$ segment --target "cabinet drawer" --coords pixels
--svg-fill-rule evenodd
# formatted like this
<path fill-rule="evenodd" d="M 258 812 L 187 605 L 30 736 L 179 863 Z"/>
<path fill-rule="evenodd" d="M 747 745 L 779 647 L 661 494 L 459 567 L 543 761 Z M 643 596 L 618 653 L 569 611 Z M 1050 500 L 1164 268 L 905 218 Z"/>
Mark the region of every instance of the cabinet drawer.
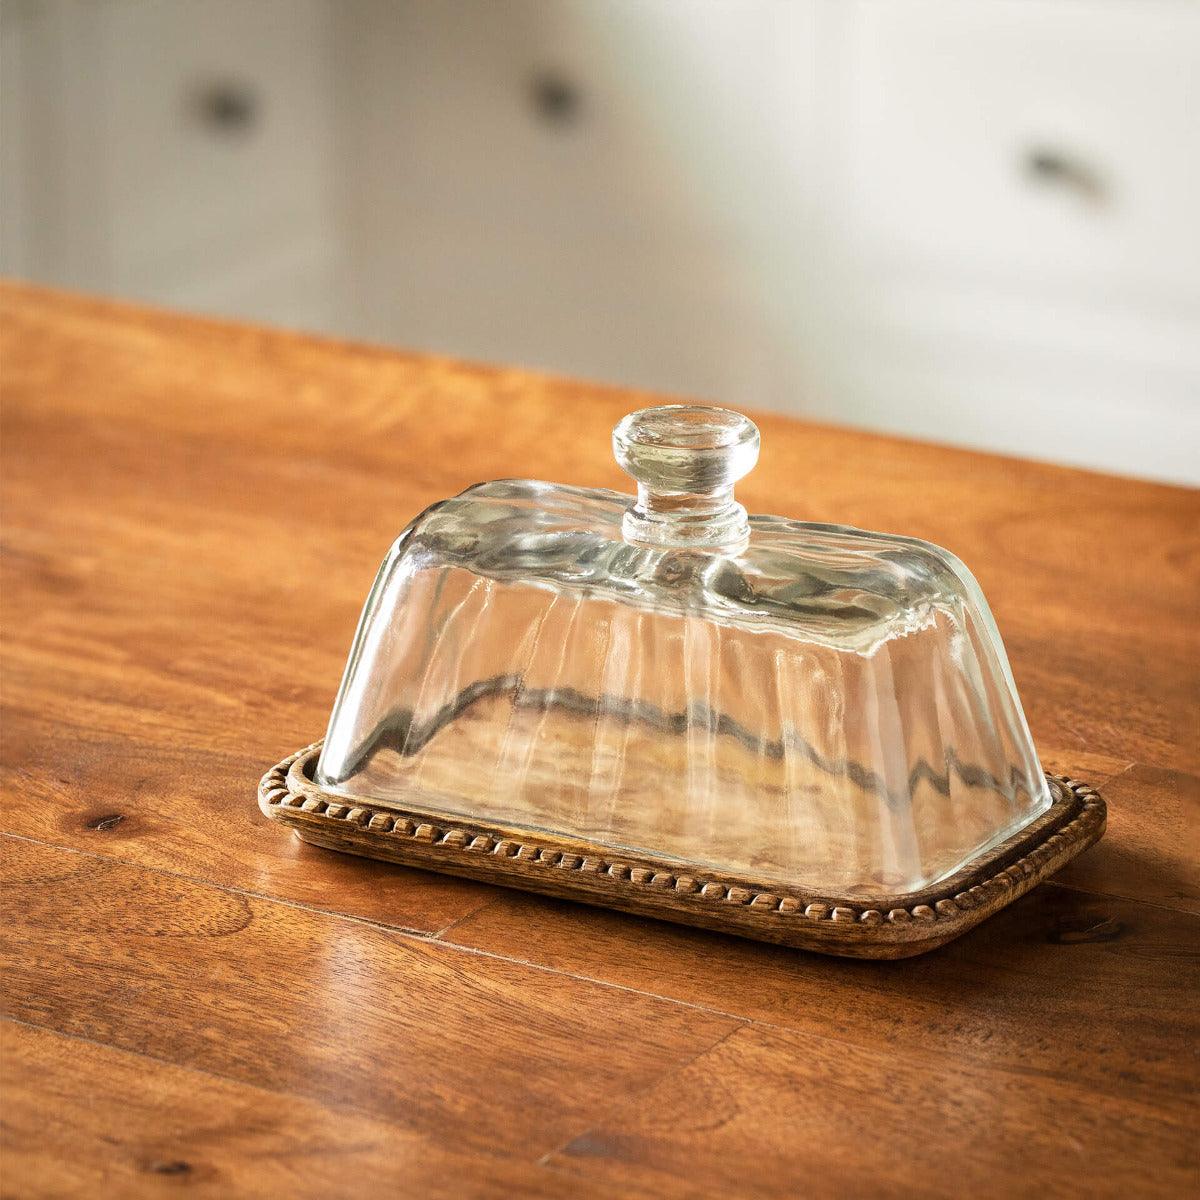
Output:
<path fill-rule="evenodd" d="M 139 294 L 156 294 L 161 285 L 201 274 L 216 275 L 239 268 L 249 256 L 271 258 L 313 238 L 329 223 L 331 84 L 327 63 L 327 6 L 320 0 L 209 0 L 205 3 L 122 0 L 97 7 L 98 92 L 102 117 L 101 194 L 108 254 L 118 275 L 111 286 Z"/>
<path fill-rule="evenodd" d="M 1043 3 L 930 1 L 856 4 L 848 14 L 843 166 L 847 193 L 846 234 L 861 264 L 874 273 L 922 271 L 943 276 L 1031 284 L 1044 296 L 1058 289 L 1105 299 L 1103 288 L 1120 289 L 1121 301 L 1200 297 L 1200 6 L 1173 0 L 1047 0 Z"/>
<path fill-rule="evenodd" d="M 687 0 L 650 4 L 637 0 L 460 0 L 450 5 L 398 0 L 352 6 L 338 13 L 339 39 L 353 65 L 338 110 L 348 151 L 361 180 L 354 222 L 392 226 L 403 221 L 459 219 L 468 233 L 486 221 L 494 230 L 605 238 L 646 231 L 717 236 L 760 222 L 766 180 L 786 156 L 802 155 L 811 115 L 806 101 L 811 78 L 811 9 L 797 0 L 718 0 L 699 5 Z"/>

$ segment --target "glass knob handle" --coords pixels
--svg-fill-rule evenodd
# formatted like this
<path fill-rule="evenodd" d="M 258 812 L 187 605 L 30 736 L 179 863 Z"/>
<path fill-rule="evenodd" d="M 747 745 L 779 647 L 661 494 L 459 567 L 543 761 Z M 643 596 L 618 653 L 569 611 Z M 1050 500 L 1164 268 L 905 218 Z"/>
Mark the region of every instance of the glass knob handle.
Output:
<path fill-rule="evenodd" d="M 759 456 L 760 438 L 757 426 L 744 415 L 721 408 L 693 405 L 671 405 L 640 410 L 625 417 L 613 430 L 614 454 L 619 465 L 638 482 L 654 490 L 679 493 L 707 492 L 715 488 L 730 487 L 752 470 Z"/>
<path fill-rule="evenodd" d="M 614 456 L 621 467 L 638 482 L 638 502 L 625 513 L 624 530 L 627 540 L 645 545 L 729 548 L 744 543 L 749 531 L 745 509 L 733 499 L 733 485 L 753 468 L 759 456 L 760 434 L 755 424 L 743 415 L 722 408 L 688 405 L 671 405 L 637 411 L 624 418 L 613 431 Z"/>

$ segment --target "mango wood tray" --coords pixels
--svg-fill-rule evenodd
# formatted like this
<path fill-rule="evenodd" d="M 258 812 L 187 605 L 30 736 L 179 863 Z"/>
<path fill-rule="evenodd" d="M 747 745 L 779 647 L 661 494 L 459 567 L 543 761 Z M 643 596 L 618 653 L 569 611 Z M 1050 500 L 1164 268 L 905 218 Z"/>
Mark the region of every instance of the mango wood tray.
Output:
<path fill-rule="evenodd" d="M 628 853 L 581 839 L 455 818 L 414 807 L 398 808 L 349 800 L 320 788 L 313 779 L 321 745 L 318 741 L 272 767 L 259 782 L 259 806 L 267 817 L 292 828 L 303 840 L 328 848 L 780 944 L 837 955 L 879 959 L 911 957 L 943 945 L 1014 901 L 1099 839 L 1106 826 L 1106 805 L 1098 793 L 1086 784 L 1047 773 L 1054 803 L 1039 819 L 932 888 L 870 901 L 813 893 L 642 853 Z"/>

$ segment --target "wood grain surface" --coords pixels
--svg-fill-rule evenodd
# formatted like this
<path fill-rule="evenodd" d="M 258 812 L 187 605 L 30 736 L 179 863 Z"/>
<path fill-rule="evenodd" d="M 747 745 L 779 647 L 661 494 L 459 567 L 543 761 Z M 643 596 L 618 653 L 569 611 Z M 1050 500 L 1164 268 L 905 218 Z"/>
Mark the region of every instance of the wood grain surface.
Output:
<path fill-rule="evenodd" d="M 607 443 L 616 419 L 655 398 L 538 376 L 178 317 L 8 285 L 0 291 L 3 834 L 3 1193 L 7 1197 L 160 1195 L 185 1187 L 210 1196 L 1175 1196 L 1200 1188 L 1200 620 L 1200 495 L 1191 491 L 762 416 L 762 463 L 738 491 L 750 509 L 909 533 L 946 545 L 970 564 L 991 600 L 1045 765 L 1100 786 L 1109 804 L 1109 833 L 1099 845 L 993 920 L 926 958 L 887 964 L 831 960 L 329 853 L 275 833 L 255 805 L 255 782 L 267 765 L 322 733 L 360 606 L 383 551 L 414 511 L 481 479 L 520 475 L 624 488 Z"/>

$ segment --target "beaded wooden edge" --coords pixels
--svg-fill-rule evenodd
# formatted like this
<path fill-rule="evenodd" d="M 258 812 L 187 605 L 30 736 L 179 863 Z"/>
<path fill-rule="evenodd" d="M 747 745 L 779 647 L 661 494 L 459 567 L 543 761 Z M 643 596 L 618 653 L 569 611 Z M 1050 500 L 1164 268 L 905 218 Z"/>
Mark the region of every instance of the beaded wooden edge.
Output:
<path fill-rule="evenodd" d="M 284 759 L 263 776 L 258 791 L 260 808 L 267 817 L 292 828 L 302 839 L 324 847 L 799 948 L 861 958 L 902 958 L 929 951 L 959 936 L 1022 895 L 1099 839 L 1106 824 L 1106 804 L 1092 787 L 1048 772 L 1053 805 L 1033 823 L 932 888 L 870 902 L 764 884 L 744 877 L 643 854 L 626 854 L 606 845 L 570 837 L 453 818 L 412 807 L 401 809 L 348 800 L 323 790 L 313 781 L 320 741 Z"/>

